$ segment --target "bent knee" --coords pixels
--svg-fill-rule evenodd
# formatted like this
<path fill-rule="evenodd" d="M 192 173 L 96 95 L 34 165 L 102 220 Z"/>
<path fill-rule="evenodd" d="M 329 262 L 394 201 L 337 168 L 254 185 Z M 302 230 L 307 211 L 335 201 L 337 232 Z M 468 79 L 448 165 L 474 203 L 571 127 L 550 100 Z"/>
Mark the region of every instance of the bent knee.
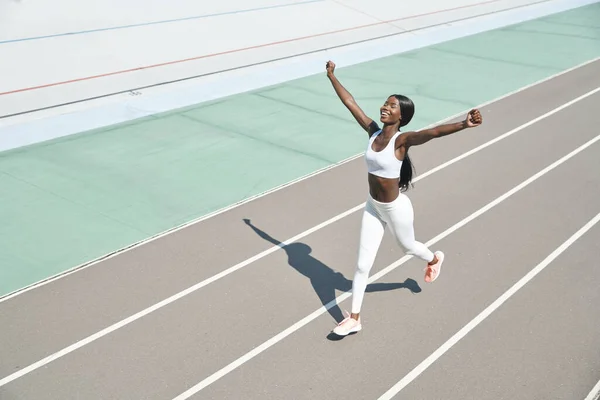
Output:
<path fill-rule="evenodd" d="M 364 261 L 359 261 L 357 264 L 356 273 L 364 275 L 364 274 L 368 275 L 373 264 L 373 263 L 366 260 Z"/>

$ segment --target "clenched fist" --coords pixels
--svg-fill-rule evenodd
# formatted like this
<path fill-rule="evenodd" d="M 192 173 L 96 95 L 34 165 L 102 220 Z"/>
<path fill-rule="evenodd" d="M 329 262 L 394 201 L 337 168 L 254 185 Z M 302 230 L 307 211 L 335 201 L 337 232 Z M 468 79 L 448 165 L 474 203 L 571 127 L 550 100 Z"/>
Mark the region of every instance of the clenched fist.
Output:
<path fill-rule="evenodd" d="M 468 128 L 479 126 L 483 121 L 480 111 L 477 109 L 473 109 L 468 113 L 466 118 L 465 121 L 467 125 Z"/>
<path fill-rule="evenodd" d="M 334 73 L 335 67 L 335 63 L 331 62 L 333 61 L 328 61 L 326 64 L 326 70 L 328 75 L 332 75 Z"/>

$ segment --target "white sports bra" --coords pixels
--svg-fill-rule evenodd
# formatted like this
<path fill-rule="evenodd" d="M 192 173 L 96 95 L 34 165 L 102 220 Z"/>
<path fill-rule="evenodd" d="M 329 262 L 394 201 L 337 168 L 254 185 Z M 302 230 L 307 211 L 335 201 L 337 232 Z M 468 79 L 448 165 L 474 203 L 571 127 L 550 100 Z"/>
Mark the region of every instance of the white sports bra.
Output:
<path fill-rule="evenodd" d="M 390 139 L 386 147 L 380 151 L 377 152 L 372 149 L 372 145 L 375 139 L 381 132 L 381 130 L 371 136 L 365 156 L 368 172 L 373 175 L 384 178 L 399 178 L 402 161 L 398 160 L 395 154 L 395 144 L 397 136 L 402 132 L 399 131 Z"/>

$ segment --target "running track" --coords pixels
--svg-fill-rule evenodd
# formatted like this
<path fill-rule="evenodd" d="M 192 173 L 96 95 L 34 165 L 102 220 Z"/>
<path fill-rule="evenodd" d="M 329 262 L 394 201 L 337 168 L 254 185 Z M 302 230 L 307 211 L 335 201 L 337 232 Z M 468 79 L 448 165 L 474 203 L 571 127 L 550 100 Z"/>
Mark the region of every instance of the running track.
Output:
<path fill-rule="evenodd" d="M 366 194 L 366 176 L 362 158 L 349 162 L 47 284 L 0 302 L 0 399 L 378 399 L 593 399 L 600 376 L 600 314 L 598 310 L 600 275 L 596 258 L 600 251 L 600 132 L 596 129 L 600 104 L 600 61 L 596 61 L 482 107 L 485 125 L 411 150 L 419 178 L 409 193 L 415 208 L 417 238 L 448 255 L 441 277 L 432 285 L 423 283 L 423 264 L 417 260 L 404 258 L 388 234 L 380 249 L 363 309 L 363 332 L 337 341 L 327 335 L 349 305 L 348 294 L 355 262 L 362 204 Z M 285 247 L 279 242 L 292 238 Z"/>

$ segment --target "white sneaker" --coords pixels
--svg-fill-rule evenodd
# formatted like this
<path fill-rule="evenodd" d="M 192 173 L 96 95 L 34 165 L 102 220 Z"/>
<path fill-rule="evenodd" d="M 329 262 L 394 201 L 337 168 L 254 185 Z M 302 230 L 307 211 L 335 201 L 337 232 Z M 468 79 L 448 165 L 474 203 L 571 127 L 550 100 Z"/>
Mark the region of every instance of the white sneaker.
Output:
<path fill-rule="evenodd" d="M 349 313 L 345 312 L 347 317 L 342 321 L 333 329 L 333 333 L 340 336 L 345 336 L 351 333 L 359 332 L 362 328 L 360 320 L 360 316 L 358 321 L 351 317 Z"/>

